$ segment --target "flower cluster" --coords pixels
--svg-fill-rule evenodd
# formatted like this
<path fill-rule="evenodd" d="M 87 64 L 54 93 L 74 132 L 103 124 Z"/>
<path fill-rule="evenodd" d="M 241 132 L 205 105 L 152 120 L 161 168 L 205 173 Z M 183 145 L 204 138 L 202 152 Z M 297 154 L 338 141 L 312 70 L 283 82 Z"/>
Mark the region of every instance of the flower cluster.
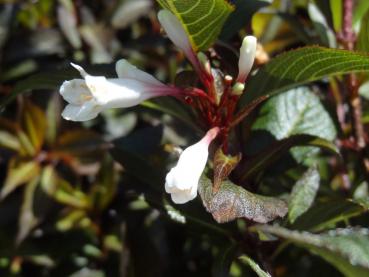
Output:
<path fill-rule="evenodd" d="M 185 149 L 179 158 L 177 165 L 170 170 L 166 177 L 165 188 L 166 192 L 171 194 L 172 201 L 179 204 L 188 202 L 196 197 L 199 180 L 208 160 L 208 148 L 210 144 L 216 137 L 220 137 L 222 147 L 227 150 L 227 138 L 230 130 L 242 115 L 234 115 L 237 101 L 244 89 L 244 84 L 253 64 L 257 45 L 256 38 L 252 36 L 246 36 L 240 49 L 239 72 L 235 82 L 230 75 L 223 76 L 220 87 L 216 77 L 217 71 L 211 68 L 210 63 L 206 56 L 201 53 L 197 55 L 193 48 L 186 32 L 177 18 L 170 11 L 163 10 L 158 13 L 158 19 L 172 42 L 183 51 L 185 55 L 192 65 L 201 82 L 201 88 L 181 88 L 164 84 L 149 74 L 140 70 L 123 59 L 116 62 L 116 71 L 118 78 L 109 79 L 103 76 L 91 76 L 80 66 L 72 64 L 80 73 L 83 79 L 74 79 L 63 83 L 60 89 L 61 96 L 69 103 L 61 114 L 65 119 L 75 121 L 86 121 L 94 118 L 102 111 L 112 108 L 122 108 L 135 106 L 148 99 L 163 96 L 173 96 L 192 106 L 198 112 L 199 118 L 208 131 L 204 137 L 197 143 Z"/>

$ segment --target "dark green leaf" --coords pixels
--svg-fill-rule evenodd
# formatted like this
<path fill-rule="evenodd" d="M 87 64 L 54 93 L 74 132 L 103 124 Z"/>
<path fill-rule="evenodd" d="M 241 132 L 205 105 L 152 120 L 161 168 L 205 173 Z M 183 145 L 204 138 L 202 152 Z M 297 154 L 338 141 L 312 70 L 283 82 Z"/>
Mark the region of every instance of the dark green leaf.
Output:
<path fill-rule="evenodd" d="M 278 140 L 290 137 L 291 135 L 306 134 L 319 137 L 330 141 L 334 140 L 336 136 L 336 132 L 334 124 L 328 113 L 325 110 L 318 97 L 311 92 L 307 87 L 302 87 L 293 89 L 270 99 L 262 108 L 259 117 L 253 126 L 253 129 L 257 129 L 269 131 Z M 301 148 L 299 149 L 293 149 L 292 154 L 298 161 L 302 161 L 311 151 L 311 149 Z"/>
<path fill-rule="evenodd" d="M 242 175 L 241 180 L 243 181 L 260 172 L 275 162 L 289 151 L 292 147 L 297 146 L 312 146 L 321 148 L 329 151 L 335 154 L 339 154 L 338 149 L 332 142 L 314 136 L 308 135 L 293 135 L 291 137 L 277 141 L 256 155 L 248 158 L 243 166 Z"/>
<path fill-rule="evenodd" d="M 136 177 L 141 181 L 148 184 L 164 182 L 163 177 L 159 171 L 154 168 L 150 162 L 149 157 L 157 150 L 161 143 L 163 132 L 163 126 L 157 126 L 142 129 L 131 134 L 125 137 L 120 138 L 113 141 L 114 148 L 110 152 L 115 160 L 122 164 L 127 172 L 134 175 Z M 166 170 L 163 167 L 162 170 Z"/>
<path fill-rule="evenodd" d="M 176 15 L 181 22 L 189 36 L 192 45 L 194 50 L 207 50 L 217 38 L 221 30 L 226 19 L 233 10 L 233 7 L 226 0 L 189 0 L 185 1 L 165 0 L 157 0 L 160 4 L 160 5 L 169 10 Z"/>
<path fill-rule="evenodd" d="M 68 67 L 67 69 L 57 70 L 49 72 L 44 72 L 35 74 L 25 79 L 18 82 L 17 83 L 8 96 L 1 99 L 0 104 L 0 110 L 4 108 L 8 104 L 15 99 L 17 95 L 34 90 L 55 90 L 59 88 L 63 81 L 72 79 L 77 78 L 81 78 L 79 73 L 75 69 Z M 112 65 L 93 65 L 85 68 L 88 73 L 93 74 L 98 74 L 106 76 L 110 76 L 114 75 L 112 68 Z"/>
<path fill-rule="evenodd" d="M 357 50 L 363 51 L 365 52 L 369 52 L 369 8 L 368 10 L 365 14 L 362 20 L 360 29 L 357 41 L 357 45 L 356 46 Z"/>
<path fill-rule="evenodd" d="M 316 195 L 319 188 L 320 176 L 318 170 L 315 168 L 311 168 L 297 181 L 292 190 L 289 201 L 289 208 L 288 217 L 291 224 L 300 216 L 308 210 L 311 206 L 314 200 Z"/>
<path fill-rule="evenodd" d="M 261 96 L 266 95 L 271 95 L 288 90 L 301 84 L 319 80 L 327 76 L 341 75 L 353 72 L 369 72 L 369 57 L 367 54 L 321 47 L 305 47 L 283 53 L 272 60 L 258 71 L 255 76 L 249 79 L 246 89 L 246 93 L 244 93 L 240 100 L 239 106 L 242 107 Z"/>
<path fill-rule="evenodd" d="M 203 176 L 200 180 L 198 191 L 202 199 L 203 204 L 206 208 L 208 212 L 210 212 L 218 223 L 223 223 L 231 221 L 237 218 L 246 218 L 261 223 L 265 223 L 273 220 L 278 217 L 284 217 L 288 210 L 287 204 L 283 201 L 277 198 L 263 196 L 251 193 L 239 186 L 238 186 L 227 180 L 222 183 L 218 192 L 213 194 L 212 183 L 207 177 Z"/>
<path fill-rule="evenodd" d="M 291 227 L 292 229 L 305 230 L 318 231 L 330 228 L 336 224 L 340 222 L 345 221 L 351 218 L 359 215 L 364 212 L 364 208 L 359 205 L 347 200 L 339 199 L 333 199 L 317 203 L 306 212 L 297 219 Z"/>
<path fill-rule="evenodd" d="M 212 276 L 217 277 L 228 277 L 229 275 L 230 267 L 234 258 L 235 258 L 237 250 L 237 246 L 233 244 L 231 246 L 227 245 L 224 249 L 220 249 L 219 253 L 215 259 L 214 264 L 212 270 Z"/>
<path fill-rule="evenodd" d="M 301 233 L 296 231 L 293 231 L 276 226 L 271 226 L 263 225 L 256 228 L 288 240 L 298 245 L 307 249 L 311 252 L 320 256 L 333 265 L 346 276 L 353 277 L 364 277 L 369 275 L 369 230 L 362 228 L 349 228 L 332 230 L 326 233 L 318 234 L 314 234 L 305 232 Z"/>
<path fill-rule="evenodd" d="M 269 5 L 270 3 L 266 0 L 236 0 L 231 2 L 236 6 L 234 12 L 228 18 L 224 25 L 220 38 L 224 40 L 228 40 L 243 28 L 249 25 L 251 21 L 253 14 L 257 12 L 260 9 Z"/>

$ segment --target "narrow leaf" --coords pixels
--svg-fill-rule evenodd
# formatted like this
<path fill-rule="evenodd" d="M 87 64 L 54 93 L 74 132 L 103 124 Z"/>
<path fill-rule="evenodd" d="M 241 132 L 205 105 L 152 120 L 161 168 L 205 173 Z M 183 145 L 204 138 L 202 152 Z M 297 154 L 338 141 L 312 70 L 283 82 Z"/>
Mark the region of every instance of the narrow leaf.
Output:
<path fill-rule="evenodd" d="M 24 191 L 24 197 L 19 217 L 19 222 L 18 233 L 16 239 L 17 244 L 21 243 L 28 235 L 33 228 L 37 225 L 39 221 L 36 217 L 33 211 L 34 195 L 36 189 L 39 181 L 39 177 L 36 177 L 28 183 Z"/>
<path fill-rule="evenodd" d="M 297 181 L 292 190 L 289 202 L 289 211 L 288 216 L 290 223 L 293 223 L 296 219 L 310 208 L 315 198 L 317 191 L 319 188 L 320 176 L 318 170 L 315 168 L 310 168 L 302 177 L 302 178 Z"/>
<path fill-rule="evenodd" d="M 214 42 L 217 38 L 227 18 L 233 10 L 233 6 L 228 3 L 228 1 L 222 0 L 189 0 L 185 1 L 165 0 L 157 0 L 161 6 L 175 14 L 181 22 L 189 36 L 192 45 L 194 50 L 207 50 Z"/>
<path fill-rule="evenodd" d="M 260 266 L 253 260 L 249 257 L 245 255 L 241 255 L 243 256 L 239 257 L 239 260 L 251 267 L 258 276 L 259 277 L 271 277 L 271 275 L 260 268 Z"/>
<path fill-rule="evenodd" d="M 361 22 L 361 25 L 357 41 L 357 50 L 363 51 L 365 52 L 369 52 L 369 9 L 368 9 L 363 18 Z"/>
<path fill-rule="evenodd" d="M 2 199 L 15 190 L 19 186 L 31 181 L 33 179 L 39 174 L 40 168 L 38 163 L 34 161 L 20 162 L 15 159 L 10 161 L 8 168 L 7 176 L 5 180 L 4 184 L 1 190 L 1 197 Z"/>
<path fill-rule="evenodd" d="M 45 139 L 46 129 L 47 121 L 46 123 L 46 118 L 45 114 L 40 108 L 29 101 L 26 101 L 24 108 L 22 111 L 21 125 L 26 134 L 30 140 L 36 152 L 38 152 L 41 148 Z"/>
<path fill-rule="evenodd" d="M 265 169 L 284 156 L 292 147 L 299 146 L 311 146 L 318 147 L 322 149 L 326 150 L 334 154 L 339 155 L 339 151 L 335 144 L 329 141 L 320 138 L 315 136 L 307 135 L 293 135 L 291 137 L 277 141 L 256 155 L 251 157 L 247 158 L 245 163 L 244 163 L 242 172 L 241 181 L 244 181 Z"/>
<path fill-rule="evenodd" d="M 208 212 L 210 212 L 218 223 L 223 223 L 231 221 L 237 218 L 246 218 L 255 222 L 264 223 L 271 221 L 278 217 L 284 217 L 288 210 L 286 203 L 278 198 L 262 196 L 249 192 L 243 188 L 234 184 L 229 181 L 224 181 L 221 185 L 217 193 L 213 193 L 212 182 L 207 177 L 203 176 L 200 180 L 199 188 L 198 190 L 204 205 Z"/>

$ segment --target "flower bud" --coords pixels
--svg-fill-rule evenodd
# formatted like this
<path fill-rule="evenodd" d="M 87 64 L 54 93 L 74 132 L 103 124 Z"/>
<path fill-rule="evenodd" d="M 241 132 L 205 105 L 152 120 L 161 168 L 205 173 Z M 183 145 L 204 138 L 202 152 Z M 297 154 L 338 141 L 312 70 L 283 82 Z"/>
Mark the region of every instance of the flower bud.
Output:
<path fill-rule="evenodd" d="M 237 82 L 242 83 L 244 83 L 252 67 L 254 62 L 257 45 L 257 41 L 256 37 L 252 36 L 246 36 L 243 40 L 242 45 L 240 49 L 239 66 L 239 72 L 237 80 Z"/>

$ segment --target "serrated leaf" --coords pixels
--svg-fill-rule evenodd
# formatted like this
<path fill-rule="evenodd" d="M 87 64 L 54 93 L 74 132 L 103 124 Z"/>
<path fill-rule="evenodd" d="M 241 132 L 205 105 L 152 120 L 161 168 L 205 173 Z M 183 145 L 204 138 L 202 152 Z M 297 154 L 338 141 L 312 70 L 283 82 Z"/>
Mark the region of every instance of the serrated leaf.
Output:
<path fill-rule="evenodd" d="M 356 46 L 357 50 L 363 51 L 365 52 L 369 52 L 369 10 L 368 10 L 362 19 L 359 33 Z"/>
<path fill-rule="evenodd" d="M 253 260 L 249 257 L 245 255 L 241 255 L 243 256 L 239 257 L 239 260 L 245 264 L 251 267 L 258 276 L 259 277 L 271 277 L 271 275 L 260 268 L 260 266 Z"/>
<path fill-rule="evenodd" d="M 222 183 L 217 193 L 213 193 L 212 182 L 207 177 L 202 176 L 199 183 L 198 191 L 201 197 L 203 204 L 208 212 L 212 214 L 215 220 L 219 223 L 223 223 L 231 221 L 237 218 L 246 218 L 255 222 L 264 223 L 271 221 L 278 217 L 284 217 L 288 210 L 287 205 L 284 201 L 277 198 L 264 196 L 251 193 L 243 188 L 234 184 L 228 180 L 223 182 Z"/>
<path fill-rule="evenodd" d="M 22 128 L 32 144 L 32 145 L 37 153 L 41 148 L 45 139 L 46 127 L 47 123 L 45 114 L 40 108 L 29 101 L 26 101 L 24 108 L 22 111 L 22 115 L 20 123 Z"/>
<path fill-rule="evenodd" d="M 311 92 L 307 87 L 302 87 L 293 89 L 272 98 L 262 107 L 260 115 L 253 127 L 253 129 L 265 130 L 270 132 L 276 139 L 280 140 L 298 134 L 307 134 L 325 139 L 330 141 L 334 140 L 336 136 L 336 132 L 334 124 L 328 113 L 325 110 L 318 97 Z M 304 149 L 293 149 L 292 153 L 297 161 L 302 161 L 312 149 Z"/>
<path fill-rule="evenodd" d="M 312 46 L 301 48 L 283 53 L 273 59 L 259 70 L 253 77 L 248 80 L 245 92 L 240 99 L 239 106 L 240 108 L 261 96 L 266 95 L 273 95 L 312 81 L 320 80 L 325 77 L 330 76 L 346 74 L 352 72 L 369 72 L 369 55 L 363 53 Z"/>
<path fill-rule="evenodd" d="M 7 176 L 5 180 L 4 184 L 1 190 L 1 199 L 5 198 L 9 194 L 14 191 L 17 187 L 31 181 L 33 179 L 39 174 L 40 168 L 39 164 L 34 161 L 29 161 L 23 162 L 15 160 L 17 159 L 13 159 L 9 162 Z"/>
<path fill-rule="evenodd" d="M 185 1 L 165 0 L 157 0 L 161 6 L 175 14 L 181 22 L 189 36 L 193 49 L 197 51 L 207 50 L 217 38 L 227 18 L 233 10 L 233 6 L 224 0 L 189 0 Z"/>
<path fill-rule="evenodd" d="M 254 156 L 248 158 L 243 166 L 242 175 L 241 173 L 240 179 L 242 182 L 260 172 L 266 168 L 271 165 L 288 152 L 292 147 L 299 146 L 312 146 L 321 148 L 329 151 L 334 154 L 339 155 L 339 151 L 335 144 L 331 142 L 324 139 L 319 138 L 315 136 L 307 135 L 293 135 L 291 137 L 277 141 L 269 146 L 264 150 Z"/>
<path fill-rule="evenodd" d="M 301 233 L 276 226 L 265 226 L 258 226 L 257 229 L 261 230 L 288 240 L 298 245 L 307 249 L 313 253 L 318 255 L 333 265 L 346 276 L 351 277 L 363 277 L 369 275 L 369 229 L 361 228 L 349 228 L 332 230 L 328 232 L 320 234 L 314 234 L 306 232 Z"/>
<path fill-rule="evenodd" d="M 315 168 L 310 168 L 296 183 L 293 188 L 290 196 L 288 218 L 291 223 L 295 222 L 296 219 L 310 208 L 314 200 L 316 195 L 319 188 L 320 176 L 318 170 Z"/>

